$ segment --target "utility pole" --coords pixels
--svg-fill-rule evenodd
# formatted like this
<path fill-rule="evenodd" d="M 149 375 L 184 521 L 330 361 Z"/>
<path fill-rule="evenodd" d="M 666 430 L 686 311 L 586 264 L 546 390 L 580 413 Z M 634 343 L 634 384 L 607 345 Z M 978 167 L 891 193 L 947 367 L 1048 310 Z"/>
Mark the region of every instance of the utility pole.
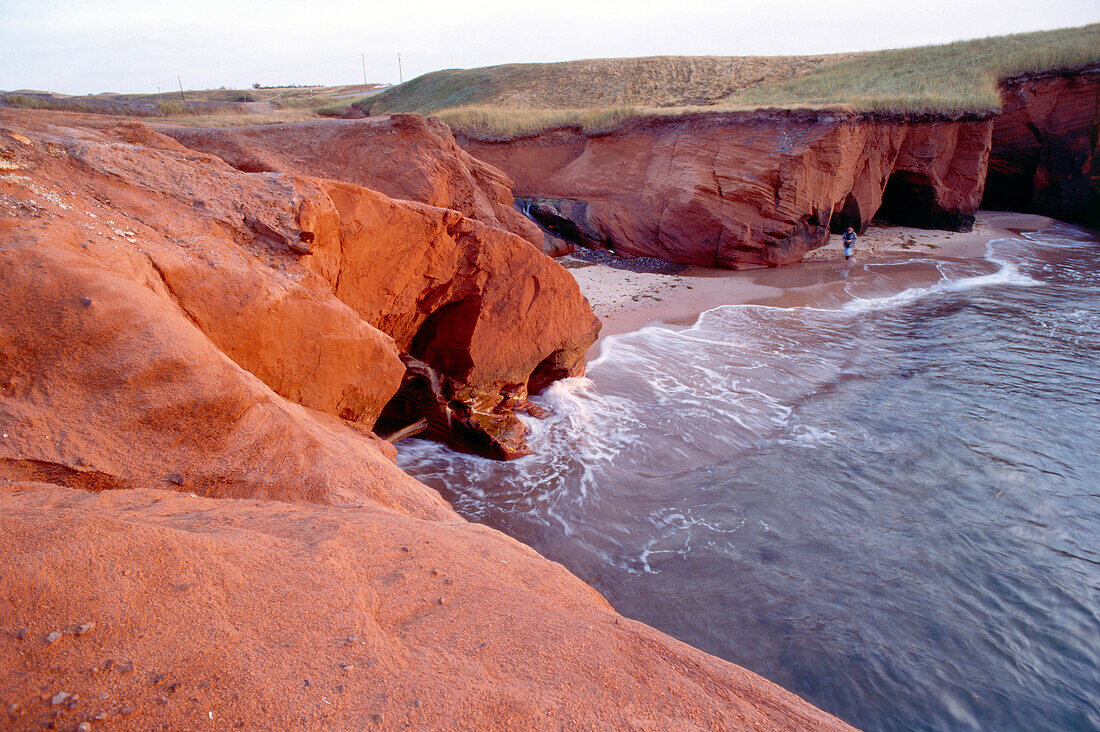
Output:
<path fill-rule="evenodd" d="M 362 66 L 363 72 L 363 77 L 364 85 L 367 85 L 367 77 L 365 63 L 365 53 L 361 53 Z"/>
<path fill-rule="evenodd" d="M 176 77 L 179 84 L 182 102 L 186 103 L 186 98 L 183 90 L 182 83 L 182 82 L 179 75 Z"/>
<path fill-rule="evenodd" d="M 399 72 L 399 83 L 403 83 L 403 76 L 401 60 L 401 55 L 398 51 L 397 57 Z"/>

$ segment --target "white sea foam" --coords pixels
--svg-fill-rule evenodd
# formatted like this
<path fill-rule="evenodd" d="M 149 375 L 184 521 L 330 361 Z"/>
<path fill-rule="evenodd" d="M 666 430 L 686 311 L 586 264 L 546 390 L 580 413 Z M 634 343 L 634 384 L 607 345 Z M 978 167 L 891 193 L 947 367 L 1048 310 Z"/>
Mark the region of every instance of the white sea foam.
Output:
<path fill-rule="evenodd" d="M 1040 285 L 1020 269 L 1028 242 L 1001 240 L 989 244 L 986 258 L 997 270 L 983 273 L 973 264 L 917 258 L 908 264 L 935 267 L 936 283 L 877 298 L 856 298 L 837 309 L 772 307 L 755 305 L 722 306 L 703 313 L 691 327 L 651 327 L 603 339 L 599 357 L 589 364 L 589 377 L 558 380 L 534 399 L 553 413 L 546 419 L 524 418 L 535 454 L 504 464 L 454 452 L 433 443 L 411 441 L 402 445 L 401 464 L 430 483 L 446 485 L 460 510 L 475 518 L 505 515 L 556 528 L 563 535 L 584 543 L 609 563 L 632 572 L 654 572 L 653 557 L 690 553 L 695 540 L 717 545 L 730 540 L 737 526 L 710 526 L 673 505 L 613 521 L 622 498 L 612 493 L 699 469 L 767 443 L 785 432 L 799 447 L 828 449 L 838 437 L 820 425 L 791 423 L 797 404 L 844 378 L 859 377 L 864 368 L 859 360 L 874 356 L 855 349 L 872 313 L 902 307 L 926 298 L 987 287 Z"/>
<path fill-rule="evenodd" d="M 909 288 L 893 295 L 875 298 L 855 298 L 843 306 L 844 311 L 863 312 L 896 308 L 912 304 L 930 296 L 970 290 L 984 287 L 1011 286 L 1034 287 L 1043 283 L 1021 272 L 1016 261 L 1007 257 L 1010 251 L 1019 249 L 1026 244 L 1018 240 L 1002 239 L 988 242 L 986 258 L 989 262 L 999 265 L 999 269 L 992 273 L 960 277 L 952 276 L 945 271 L 945 263 L 937 263 L 942 278 L 934 284 L 923 287 Z"/>

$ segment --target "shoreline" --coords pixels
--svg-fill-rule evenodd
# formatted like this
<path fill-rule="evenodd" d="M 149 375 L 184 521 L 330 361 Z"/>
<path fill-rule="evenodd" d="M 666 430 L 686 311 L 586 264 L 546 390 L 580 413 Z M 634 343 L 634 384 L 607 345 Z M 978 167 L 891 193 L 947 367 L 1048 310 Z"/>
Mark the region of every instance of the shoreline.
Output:
<path fill-rule="evenodd" d="M 692 266 L 672 274 L 635 272 L 586 261 L 570 255 L 558 258 L 576 280 L 604 326 L 588 354 L 590 361 L 598 356 L 602 341 L 608 336 L 635 331 L 651 325 L 690 325 L 704 312 L 719 306 L 753 304 L 788 307 L 818 303 L 847 284 L 853 271 L 866 271 L 868 265 L 937 259 L 971 260 L 984 258 L 987 242 L 1045 228 L 1056 221 L 1043 215 L 979 210 L 972 232 L 955 232 L 873 224 L 857 241 L 852 262 L 844 262 L 840 235 L 831 235 L 827 245 L 808 253 L 801 263 L 785 267 L 735 271 Z M 899 277 L 888 278 L 893 287 L 901 285 L 901 290 L 922 282 L 916 267 L 909 273 L 903 267 Z"/>

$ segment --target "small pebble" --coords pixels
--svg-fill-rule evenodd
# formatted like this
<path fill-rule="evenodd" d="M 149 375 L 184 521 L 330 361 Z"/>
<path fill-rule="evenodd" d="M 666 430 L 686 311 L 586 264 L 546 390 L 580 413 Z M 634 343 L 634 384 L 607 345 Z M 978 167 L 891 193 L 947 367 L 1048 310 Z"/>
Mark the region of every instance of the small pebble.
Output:
<path fill-rule="evenodd" d="M 86 297 L 82 299 L 82 303 L 85 308 L 90 307 L 92 304 L 92 299 Z"/>
<path fill-rule="evenodd" d="M 446 601 L 444 597 L 440 597 L 437 602 L 438 602 L 439 605 L 444 605 Z"/>
<path fill-rule="evenodd" d="M 123 706 L 120 710 L 120 714 L 124 716 L 128 716 L 134 714 L 137 710 L 136 706 L 132 706 L 126 705 L 128 706 Z"/>
<path fill-rule="evenodd" d="M 24 640 L 28 633 L 28 629 L 24 628 L 20 628 L 15 632 L 15 636 L 17 640 Z"/>
<path fill-rule="evenodd" d="M 46 642 L 51 644 L 57 641 L 62 637 L 62 633 L 58 631 L 54 631 L 46 636 Z"/>
<path fill-rule="evenodd" d="M 77 732 L 92 732 L 92 727 L 89 722 L 84 722 L 77 726 Z"/>
<path fill-rule="evenodd" d="M 58 692 L 51 698 L 50 703 L 53 705 L 60 705 L 72 696 L 66 692 Z"/>
<path fill-rule="evenodd" d="M 82 624 L 77 628 L 76 633 L 77 636 L 85 635 L 96 627 L 96 624 L 93 622 L 87 622 Z"/>
<path fill-rule="evenodd" d="M 355 670 L 355 666 L 351 664 L 347 664 L 347 665 L 342 666 L 342 668 L 345 672 L 349 672 Z"/>
<path fill-rule="evenodd" d="M 384 724 L 384 716 L 381 714 L 372 714 L 371 717 L 372 721 L 376 724 Z"/>

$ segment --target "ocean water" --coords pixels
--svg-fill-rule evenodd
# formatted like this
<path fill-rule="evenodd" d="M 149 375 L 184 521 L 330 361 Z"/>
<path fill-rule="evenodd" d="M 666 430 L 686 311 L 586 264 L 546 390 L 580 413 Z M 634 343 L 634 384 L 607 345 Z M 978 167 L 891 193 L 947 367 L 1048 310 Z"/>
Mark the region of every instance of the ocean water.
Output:
<path fill-rule="evenodd" d="M 531 423 L 537 454 L 506 464 L 458 454 L 432 442 L 401 443 L 401 466 L 441 492 L 464 516 L 502 529 L 567 567 L 601 591 L 620 612 L 769 678 L 844 720 L 869 730 L 1100 730 L 1100 236 L 1063 224 L 1041 232 L 990 242 L 985 261 L 913 260 L 823 270 L 838 286 L 816 307 L 727 306 L 708 311 L 691 327 L 654 327 L 606 339 L 586 378 L 559 382 L 538 398 L 555 416 Z"/>

